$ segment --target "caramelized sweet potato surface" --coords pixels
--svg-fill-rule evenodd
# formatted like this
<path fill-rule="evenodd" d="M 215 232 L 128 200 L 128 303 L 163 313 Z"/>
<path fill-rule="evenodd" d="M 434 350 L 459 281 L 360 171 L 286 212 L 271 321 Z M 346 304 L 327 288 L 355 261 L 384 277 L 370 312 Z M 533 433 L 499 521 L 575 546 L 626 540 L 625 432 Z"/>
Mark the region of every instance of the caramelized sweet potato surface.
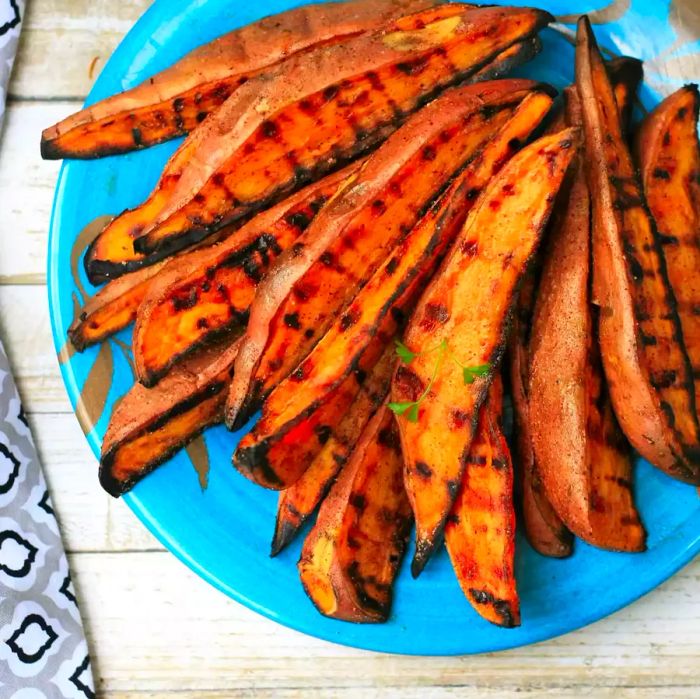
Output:
<path fill-rule="evenodd" d="M 582 104 L 586 141 L 587 176 L 593 203 L 593 299 L 600 307 L 599 337 L 607 381 L 616 415 L 625 434 L 637 451 L 655 465 L 678 479 L 695 484 L 700 483 L 700 443 L 691 364 L 686 349 L 675 297 L 670 285 L 661 237 L 648 211 L 622 131 L 613 91 L 588 20 L 584 16 L 579 23 L 576 53 L 576 82 Z"/>
<path fill-rule="evenodd" d="M 392 413 L 383 405 L 368 424 L 351 456 L 321 507 L 316 523 L 305 541 L 298 567 L 302 583 L 306 592 L 319 611 L 326 616 L 353 622 L 374 623 L 384 621 L 390 613 L 393 583 L 406 547 L 411 525 L 411 512 L 402 481 L 402 461 L 398 435 Z"/>
<path fill-rule="evenodd" d="M 254 430 L 255 442 L 273 442 L 282 438 L 290 430 L 294 429 L 300 417 L 310 415 L 321 407 L 326 399 L 358 366 L 366 349 L 391 316 L 404 317 L 413 309 L 416 298 L 454 238 L 479 192 L 515 150 L 538 126 L 551 106 L 551 97 L 542 93 L 531 93 L 519 106 L 514 116 L 484 144 L 482 149 L 457 177 L 443 197 L 405 236 L 369 279 L 320 341 L 289 377 L 281 381 L 265 401 L 262 418 Z M 287 354 L 295 346 L 285 342 Z M 342 260 L 340 264 L 346 272 L 348 267 Z M 306 327 L 301 323 L 297 331 Z M 317 294 L 314 301 L 324 296 Z"/>
<path fill-rule="evenodd" d="M 416 114 L 372 156 L 356 179 L 329 204 L 286 255 L 282 255 L 262 284 L 251 310 L 251 318 L 237 365 L 237 372 L 227 404 L 227 424 L 240 424 L 277 383 L 290 374 L 329 328 L 336 316 L 377 268 L 396 244 L 410 232 L 426 206 L 434 199 L 453 173 L 511 115 L 513 108 L 535 84 L 529 81 L 493 81 L 449 91 Z"/>
<path fill-rule="evenodd" d="M 670 283 L 676 298 L 685 344 L 693 370 L 696 411 L 700 405 L 700 151 L 697 132 L 700 98 L 697 85 L 687 85 L 667 98 L 645 118 L 640 127 L 636 140 L 636 151 L 646 199 L 659 231 Z"/>
<path fill-rule="evenodd" d="M 283 250 L 287 249 L 308 226 L 341 183 L 360 167 L 352 165 L 309 186 L 256 217 L 222 242 L 202 250 L 183 254 L 173 259 L 152 283 L 138 313 L 133 342 L 136 371 L 140 382 L 152 386 L 174 363 L 227 332 L 245 327 L 250 305 L 255 295 L 258 284 L 270 265 Z"/>
<path fill-rule="evenodd" d="M 68 329 L 68 335 L 74 347 L 79 351 L 103 340 L 127 326 L 135 319 L 139 308 L 146 296 L 150 285 L 162 268 L 164 263 L 160 263 L 131 273 L 109 283 L 87 301 Z"/>
<path fill-rule="evenodd" d="M 550 20 L 550 15 L 533 9 L 493 8 L 459 11 L 459 7 L 448 4 L 411 16 L 393 29 L 365 35 L 289 58 L 278 70 L 244 84 L 197 130 L 203 132 L 196 155 L 183 171 L 164 207 L 134 241 L 135 251 L 153 254 L 176 250 L 206 236 L 223 225 L 239 220 L 274 202 L 300 186 L 374 146 L 440 90 L 469 77 L 510 46 L 531 37 Z"/>
<path fill-rule="evenodd" d="M 100 101 L 48 128 L 42 133 L 41 152 L 44 159 L 67 158 L 94 158 L 144 148 L 188 133 L 204 120 L 209 113 L 215 110 L 240 86 L 256 75 L 294 54 L 316 46 L 330 44 L 374 30 L 400 17 L 436 5 L 435 0 L 355 0 L 351 2 L 307 5 L 265 18 L 224 35 L 190 52 L 170 67 L 131 89 Z"/>
<path fill-rule="evenodd" d="M 405 332 L 405 345 L 415 355 L 410 363 L 399 366 L 392 387 L 392 400 L 399 406 L 405 406 L 405 414 L 398 418 L 405 462 L 405 482 L 416 521 L 416 552 L 412 569 L 415 576 L 421 571 L 438 542 L 458 491 L 475 428 L 478 412 L 503 351 L 509 317 L 518 285 L 531 256 L 536 249 L 556 195 L 573 154 L 573 129 L 538 140 L 513 157 L 491 181 L 470 213 L 445 262 L 424 293 Z"/>
<path fill-rule="evenodd" d="M 234 343 L 225 347 L 213 348 L 172 371 L 156 388 L 148 389 L 137 383 L 118 403 L 111 417 L 102 445 L 99 474 L 101 484 L 106 491 L 116 497 L 128 491 L 138 482 L 209 426 L 221 422 L 226 390 L 231 377 L 238 344 Z"/>
<path fill-rule="evenodd" d="M 476 611 L 487 620 L 500 626 L 511 627 L 520 625 L 520 603 L 516 585 L 514 567 L 516 522 L 513 500 L 513 469 L 509 449 L 501 428 L 502 392 L 500 376 L 497 375 L 479 414 L 477 429 L 466 460 L 466 465 L 457 495 L 445 528 L 445 542 L 452 564 L 463 592 Z"/>
<path fill-rule="evenodd" d="M 395 362 L 394 345 L 388 345 L 382 356 L 361 385 L 357 395 L 331 436 L 301 478 L 289 488 L 280 492 L 276 522 L 271 555 L 275 555 L 291 542 L 301 527 L 322 500 L 349 456 L 365 426 L 387 395 Z"/>

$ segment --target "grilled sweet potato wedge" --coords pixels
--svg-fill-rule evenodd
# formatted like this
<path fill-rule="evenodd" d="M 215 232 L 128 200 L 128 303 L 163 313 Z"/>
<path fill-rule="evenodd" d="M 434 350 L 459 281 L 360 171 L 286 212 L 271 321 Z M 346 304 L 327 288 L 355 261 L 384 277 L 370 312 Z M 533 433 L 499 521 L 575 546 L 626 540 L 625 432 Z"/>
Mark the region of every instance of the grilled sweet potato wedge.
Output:
<path fill-rule="evenodd" d="M 342 182 L 360 167 L 354 164 L 309 186 L 255 217 L 236 233 L 220 243 L 199 251 L 184 253 L 167 264 L 163 272 L 154 279 L 138 312 L 133 341 L 135 364 L 138 378 L 145 386 L 153 385 L 178 360 L 227 332 L 245 327 L 249 308 L 258 284 L 268 267 L 281 252 L 290 246 L 315 217 L 323 205 L 335 192 Z"/>
<path fill-rule="evenodd" d="M 384 261 L 326 334 L 291 375 L 282 381 L 272 392 L 264 404 L 262 417 L 245 443 L 249 462 L 262 449 L 261 459 L 267 457 L 269 445 L 284 439 L 288 432 L 295 429 L 300 419 L 306 419 L 322 408 L 327 398 L 355 370 L 376 334 L 389 320 L 393 327 L 383 331 L 389 335 L 396 326 L 392 316 L 405 316 L 466 218 L 467 212 L 480 191 L 520 144 L 524 142 L 545 116 L 551 105 L 552 99 L 544 93 L 532 93 L 521 104 L 516 113 L 484 147 L 482 151 L 456 179 L 439 203 L 410 231 Z"/>
<path fill-rule="evenodd" d="M 103 441 L 99 475 L 101 484 L 107 492 L 116 497 L 128 491 L 138 482 L 209 426 L 221 422 L 223 404 L 238 348 L 237 342 L 224 347 L 213 348 L 176 368 L 153 390 L 136 383 L 115 408 Z"/>
<path fill-rule="evenodd" d="M 469 77 L 515 43 L 528 39 L 550 20 L 549 14 L 531 9 L 491 7 L 455 13 L 455 6 L 448 4 L 409 17 L 389 29 L 289 58 L 278 70 L 244 84 L 204 124 L 196 157 L 187 165 L 163 209 L 134 241 L 135 251 L 156 254 L 179 249 L 206 236 L 223 225 L 236 221 L 274 202 L 300 186 L 377 144 L 406 117 L 444 88 Z"/>
<path fill-rule="evenodd" d="M 276 522 L 271 551 L 273 557 L 291 542 L 305 522 L 325 496 L 341 468 L 345 463 L 369 420 L 383 402 L 388 392 L 395 363 L 394 345 L 388 345 L 379 361 L 362 384 L 355 399 L 328 440 L 302 477 L 291 487 L 280 492 Z"/>
<path fill-rule="evenodd" d="M 623 132 L 627 132 L 630 128 L 634 102 L 637 90 L 643 78 L 643 64 L 641 60 L 626 56 L 621 56 L 610 60 L 606 64 L 616 103 L 618 107 Z"/>
<path fill-rule="evenodd" d="M 353 297 L 398 241 L 409 232 L 420 216 L 420 209 L 428 205 L 458 167 L 506 120 L 534 83 L 527 81 L 495 81 L 449 91 L 415 115 L 371 157 L 355 181 L 330 202 L 288 253 L 282 255 L 262 285 L 251 310 L 251 319 L 237 365 L 237 372 L 227 406 L 227 425 L 239 424 L 247 418 L 274 386 L 291 373 L 330 326 L 339 312 Z"/>
<path fill-rule="evenodd" d="M 496 375 L 480 412 L 476 432 L 466 460 L 466 466 L 455 502 L 445 528 L 445 542 L 452 564 L 463 592 L 477 612 L 488 621 L 503 627 L 514 627 L 520 625 L 520 603 L 516 587 L 514 568 L 516 519 L 513 501 L 513 468 L 510 453 L 501 427 L 502 389 L 500 376 Z"/>
<path fill-rule="evenodd" d="M 670 283 L 675 295 L 685 343 L 693 371 L 696 409 L 700 406 L 700 278 L 700 155 L 697 130 L 700 96 L 696 85 L 688 85 L 669 96 L 643 120 L 636 138 L 636 151 L 644 190 L 650 211 L 654 218 L 660 234 Z"/>
<path fill-rule="evenodd" d="M 587 176 L 593 204 L 594 301 L 601 307 L 599 333 L 605 371 L 615 412 L 625 435 L 640 454 L 670 475 L 689 483 L 700 484 L 700 448 L 692 370 L 686 349 L 675 297 L 669 281 L 661 238 L 648 211 L 629 152 L 622 136 L 619 116 L 610 82 L 588 21 L 584 16 L 579 23 L 576 53 L 576 84 L 581 98 L 586 138 Z"/>
<path fill-rule="evenodd" d="M 412 567 L 415 576 L 421 571 L 438 542 L 456 497 L 475 429 L 478 412 L 504 348 L 509 317 L 518 285 L 539 240 L 572 155 L 575 131 L 567 130 L 538 140 L 513 157 L 491 181 L 472 210 L 444 263 L 422 296 L 406 331 L 405 344 L 414 355 L 410 363 L 399 366 L 392 385 L 393 409 L 400 413 L 399 424 L 405 463 L 405 483 L 416 521 L 416 552 Z"/>
<path fill-rule="evenodd" d="M 235 30 L 190 52 L 172 66 L 131 89 L 103 100 L 70 116 L 42 132 L 41 153 L 44 159 L 69 158 L 94 158 L 144 148 L 188 133 L 216 109 L 240 86 L 256 75 L 294 54 L 319 45 L 327 45 L 377 29 L 394 19 L 436 5 L 435 0 L 357 0 L 351 2 L 308 5 L 266 18 Z"/>
<path fill-rule="evenodd" d="M 103 340 L 127 326 L 135 319 L 140 305 L 146 296 L 149 286 L 162 268 L 164 263 L 156 265 L 133 272 L 109 283 L 86 302 L 68 329 L 68 335 L 74 347 L 79 351 Z"/>
<path fill-rule="evenodd" d="M 395 420 L 385 405 L 372 418 L 335 484 L 321 506 L 316 524 L 305 541 L 298 567 L 305 591 L 321 613 L 333 618 L 356 622 L 374 623 L 386 620 L 390 611 L 392 585 L 407 545 L 411 522 L 411 512 L 402 481 L 402 460 Z"/>
<path fill-rule="evenodd" d="M 537 263 L 529 269 L 519 294 L 509 349 L 511 391 L 513 400 L 515 423 L 515 439 L 524 531 L 528 540 L 535 550 L 546 556 L 560 558 L 570 555 L 572 550 L 573 537 L 553 508 L 546 495 L 537 469 L 530 431 L 528 397 L 529 343 L 534 305 L 541 268 Z M 642 75 L 641 62 L 634 58 L 620 57 L 606 63 L 623 123 L 628 126 L 637 87 Z M 563 109 L 549 128 L 552 133 L 567 126 Z"/>
<path fill-rule="evenodd" d="M 571 173 L 570 185 L 561 194 L 557 214 L 551 231 L 534 312 L 529 351 L 529 427 L 538 473 L 548 499 L 569 530 L 586 541 L 607 549 L 633 551 L 644 550 L 645 534 L 634 505 L 631 490 L 632 469 L 630 455 L 613 414 L 604 382 L 590 299 L 590 199 L 582 158 L 577 158 Z M 574 88 L 566 92 L 568 124 L 579 127 L 581 120 L 580 106 Z"/>
<path fill-rule="evenodd" d="M 543 489 L 535 460 L 530 426 L 528 388 L 529 353 L 528 349 L 533 310 L 540 270 L 530 267 L 524 279 L 518 298 L 516 310 L 513 317 L 513 326 L 509 348 L 510 383 L 514 410 L 515 439 L 524 531 L 529 542 L 536 551 L 545 556 L 560 558 L 569 556 L 572 551 L 573 537 L 554 510 Z"/>

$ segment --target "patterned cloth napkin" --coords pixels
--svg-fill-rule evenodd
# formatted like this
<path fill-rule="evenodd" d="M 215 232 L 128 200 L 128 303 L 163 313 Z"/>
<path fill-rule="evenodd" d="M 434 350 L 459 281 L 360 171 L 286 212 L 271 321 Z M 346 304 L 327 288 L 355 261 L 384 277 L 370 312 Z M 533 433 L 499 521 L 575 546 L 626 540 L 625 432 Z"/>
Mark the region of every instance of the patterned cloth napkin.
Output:
<path fill-rule="evenodd" d="M 0 340 L 0 699 L 82 699 L 94 697 L 94 687 L 88 651 L 66 557 L 44 477 L 3 346 Z M 0 126 L 2 122 L 7 85 L 17 46 L 25 0 L 0 0 Z"/>

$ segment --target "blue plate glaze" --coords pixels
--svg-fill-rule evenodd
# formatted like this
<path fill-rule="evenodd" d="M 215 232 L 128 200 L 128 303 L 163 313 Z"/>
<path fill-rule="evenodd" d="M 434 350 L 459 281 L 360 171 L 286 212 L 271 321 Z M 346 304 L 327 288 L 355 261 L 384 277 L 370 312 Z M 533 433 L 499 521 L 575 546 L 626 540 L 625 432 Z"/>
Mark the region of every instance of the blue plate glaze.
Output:
<path fill-rule="evenodd" d="M 606 553 L 577 541 L 574 556 L 564 561 L 545 559 L 534 552 L 521 536 L 518 541 L 517 572 L 522 602 L 522 627 L 512 630 L 499 629 L 479 618 L 462 595 L 444 552 L 440 552 L 417 581 L 412 580 L 405 563 L 397 583 L 392 618 L 383 625 L 365 626 L 330 620 L 319 615 L 303 592 L 296 570 L 300 541 L 275 559 L 268 558 L 277 496 L 246 481 L 232 467 L 229 459 L 239 436 L 218 428 L 207 431 L 205 441 L 211 465 L 209 487 L 203 493 L 188 455 L 184 451 L 143 481 L 124 500 L 157 538 L 203 578 L 243 604 L 283 624 L 312 635 L 349 646 L 396 653 L 436 655 L 478 653 L 524 645 L 563 634 L 612 613 L 659 585 L 700 551 L 700 501 L 694 489 L 673 481 L 640 460 L 636 470 L 636 499 L 649 534 L 648 551 L 640 555 Z M 71 255 L 78 232 L 96 216 L 117 213 L 142 201 L 155 183 L 165 161 L 178 144 L 174 142 L 137 153 L 89 162 L 67 162 L 59 174 L 50 232 L 48 272 L 52 328 L 57 351 L 66 345 L 66 331 L 73 317 L 74 304 L 95 291 L 78 265 L 78 279 L 71 272 Z M 157 0 L 115 51 L 89 95 L 88 104 L 134 84 L 165 67 L 196 46 L 242 24 L 301 3 L 296 0 L 267 0 L 257 3 L 232 3 L 228 0 Z M 602 46 L 614 52 L 636 55 L 647 61 L 647 80 L 640 96 L 647 107 L 684 82 L 700 77 L 683 72 L 684 56 L 698 52 L 697 26 L 684 37 L 679 21 L 692 15 L 691 0 L 670 5 L 664 0 L 620 0 L 546 0 L 540 4 L 571 23 L 574 12 L 594 11 L 595 29 Z M 97 456 L 113 404 L 133 383 L 128 351 L 129 329 L 104 345 L 64 359 L 61 369 L 74 409 L 86 413 L 79 394 L 89 379 L 93 394 L 85 396 L 93 417 L 86 437 Z M 518 73 L 562 87 L 572 81 L 573 49 L 565 34 L 573 29 L 570 24 L 543 32 L 544 52 Z"/>

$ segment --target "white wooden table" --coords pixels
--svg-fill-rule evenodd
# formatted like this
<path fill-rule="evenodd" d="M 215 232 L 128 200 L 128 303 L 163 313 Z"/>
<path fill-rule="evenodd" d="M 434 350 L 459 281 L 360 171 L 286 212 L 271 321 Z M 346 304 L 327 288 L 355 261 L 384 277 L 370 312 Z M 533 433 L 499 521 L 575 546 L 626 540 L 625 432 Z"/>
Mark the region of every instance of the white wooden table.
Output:
<path fill-rule="evenodd" d="M 458 658 L 409 658 L 356 651 L 306 637 L 258 616 L 208 586 L 168 553 L 145 530 L 122 502 L 111 499 L 97 486 L 96 463 L 72 413 L 62 384 L 50 336 L 45 281 L 46 235 L 58 163 L 40 161 L 38 145 L 41 129 L 78 108 L 95 75 L 125 32 L 148 5 L 148 0 L 30 0 L 21 47 L 14 75 L 0 157 L 0 327 L 38 443 L 63 531 L 88 633 L 100 697 L 248 697 L 305 698 L 312 697 L 499 697 L 700 697 L 700 560 L 695 561 L 663 586 L 625 610 L 586 629 L 546 643 L 500 654 Z"/>

